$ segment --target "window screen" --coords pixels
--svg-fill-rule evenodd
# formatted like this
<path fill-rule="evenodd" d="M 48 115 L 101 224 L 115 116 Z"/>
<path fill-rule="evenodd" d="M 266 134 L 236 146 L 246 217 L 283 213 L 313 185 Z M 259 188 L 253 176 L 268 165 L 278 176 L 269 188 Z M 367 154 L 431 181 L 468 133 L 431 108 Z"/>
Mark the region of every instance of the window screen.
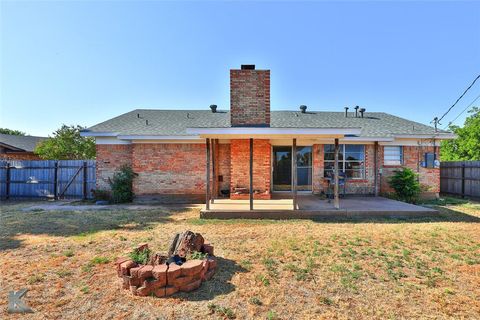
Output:
<path fill-rule="evenodd" d="M 402 147 L 400 146 L 385 146 L 384 149 L 384 165 L 401 165 L 403 162 L 403 156 Z"/>

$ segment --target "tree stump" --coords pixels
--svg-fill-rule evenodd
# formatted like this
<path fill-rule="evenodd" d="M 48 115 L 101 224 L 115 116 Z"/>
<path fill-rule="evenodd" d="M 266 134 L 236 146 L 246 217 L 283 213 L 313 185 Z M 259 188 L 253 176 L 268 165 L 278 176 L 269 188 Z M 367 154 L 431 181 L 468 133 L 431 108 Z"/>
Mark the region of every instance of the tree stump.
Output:
<path fill-rule="evenodd" d="M 204 243 L 204 239 L 201 234 L 190 231 L 184 231 L 186 232 L 176 234 L 173 239 L 169 249 L 168 256 L 170 257 L 174 255 L 177 255 L 184 258 L 189 254 L 195 251 L 201 252 Z"/>

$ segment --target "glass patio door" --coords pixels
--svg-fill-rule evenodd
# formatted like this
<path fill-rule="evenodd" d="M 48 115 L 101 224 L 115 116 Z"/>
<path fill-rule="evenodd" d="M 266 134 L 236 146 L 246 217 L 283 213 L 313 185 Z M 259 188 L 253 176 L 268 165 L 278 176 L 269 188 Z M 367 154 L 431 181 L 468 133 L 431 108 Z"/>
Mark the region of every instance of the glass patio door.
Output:
<path fill-rule="evenodd" d="M 273 146 L 273 159 L 272 164 L 273 168 L 273 191 L 292 191 L 292 146 Z M 298 180 L 297 187 L 298 191 L 312 191 L 312 149 L 309 145 L 304 147 L 298 146 L 297 149 L 297 176 Z"/>

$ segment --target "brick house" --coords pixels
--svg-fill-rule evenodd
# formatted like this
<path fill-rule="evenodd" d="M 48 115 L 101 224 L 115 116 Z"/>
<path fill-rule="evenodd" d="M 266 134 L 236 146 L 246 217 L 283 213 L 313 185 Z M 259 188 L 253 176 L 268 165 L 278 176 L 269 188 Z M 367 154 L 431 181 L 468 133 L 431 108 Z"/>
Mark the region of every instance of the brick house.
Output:
<path fill-rule="evenodd" d="M 12 135 L 4 134 L 0 134 L 0 159 L 5 160 L 39 160 L 40 158 L 34 152 L 36 145 L 40 142 L 48 138 L 45 137 L 29 136 Z"/>
<path fill-rule="evenodd" d="M 134 182 L 134 191 L 137 196 L 156 195 L 187 197 L 204 197 L 207 185 L 212 187 L 213 197 L 229 197 L 233 199 L 249 199 L 251 189 L 253 199 L 269 199 L 275 194 L 296 192 L 317 194 L 327 192 L 334 176 L 336 144 L 338 146 L 338 167 L 342 177 L 346 177 L 345 192 L 349 194 L 381 194 L 390 190 L 386 179 L 398 168 L 408 167 L 419 173 L 419 179 L 425 196 L 438 196 L 440 179 L 438 164 L 440 140 L 454 138 L 451 133 L 440 130 L 436 132 L 432 127 L 385 113 L 371 112 L 357 107 L 333 112 L 311 111 L 304 105 L 297 110 L 285 111 L 270 111 L 270 70 L 257 70 L 251 65 L 242 65 L 241 69 L 230 70 L 230 110 L 218 110 L 214 104 L 205 110 L 135 110 L 98 124 L 84 131 L 82 135 L 96 137 L 97 159 L 97 189 L 108 189 L 108 178 L 123 164 L 131 165 L 138 176 Z M 250 188 L 250 158 L 252 162 L 252 188 Z M 250 156 L 250 143 L 253 144 L 252 160 Z"/>

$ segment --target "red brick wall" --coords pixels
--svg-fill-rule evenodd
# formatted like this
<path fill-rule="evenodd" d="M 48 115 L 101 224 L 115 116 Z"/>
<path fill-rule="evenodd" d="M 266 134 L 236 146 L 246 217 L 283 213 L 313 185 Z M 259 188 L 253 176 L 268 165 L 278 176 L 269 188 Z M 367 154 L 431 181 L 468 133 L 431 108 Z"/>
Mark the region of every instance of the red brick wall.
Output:
<path fill-rule="evenodd" d="M 133 169 L 138 175 L 134 182 L 134 191 L 137 195 L 160 194 L 183 194 L 192 195 L 205 193 L 205 171 L 206 165 L 205 144 L 134 144 L 132 153 L 133 165 Z"/>
<path fill-rule="evenodd" d="M 230 144 L 218 144 L 217 147 L 216 157 L 217 161 L 216 162 L 218 170 L 218 175 L 222 177 L 223 181 L 218 183 L 218 190 L 230 190 L 230 177 L 231 155 Z"/>
<path fill-rule="evenodd" d="M 258 125 L 270 125 L 270 70 L 230 70 L 230 76 L 231 126 Z"/>
<path fill-rule="evenodd" d="M 261 193 L 253 195 L 255 199 L 270 199 L 271 171 L 271 146 L 269 140 L 254 139 L 253 158 L 253 174 L 254 178 L 253 183 L 254 190 L 257 190 Z M 236 195 L 234 193 L 234 188 L 236 187 L 249 188 L 249 139 L 243 139 L 241 140 L 231 140 L 230 151 L 231 149 L 231 182 L 230 187 L 232 199 L 248 199 L 248 194 Z"/>
<path fill-rule="evenodd" d="M 17 153 L 0 153 L 0 159 L 5 160 L 42 160 L 40 157 L 35 154 L 31 152 L 21 152 Z"/>
<path fill-rule="evenodd" d="M 102 145 L 96 144 L 96 183 L 97 189 L 109 189 L 108 179 L 112 177 L 115 171 L 123 165 L 125 164 L 132 165 L 132 156 L 131 152 L 132 148 L 132 145 L 118 145 L 108 144 Z"/>
<path fill-rule="evenodd" d="M 424 168 L 420 165 L 423 160 L 425 152 L 433 152 L 433 147 L 411 146 L 403 146 L 403 152 L 404 164 L 401 166 L 385 166 L 383 162 L 383 153 L 384 147 L 379 145 L 379 162 L 382 169 L 382 173 L 380 181 L 381 183 L 381 192 L 393 192 L 388 183 L 388 178 L 397 170 L 403 167 L 407 167 L 419 174 L 419 181 L 422 187 L 422 192 L 423 196 L 436 196 L 440 191 L 440 168 Z M 437 159 L 439 159 L 440 148 L 437 146 Z"/>

